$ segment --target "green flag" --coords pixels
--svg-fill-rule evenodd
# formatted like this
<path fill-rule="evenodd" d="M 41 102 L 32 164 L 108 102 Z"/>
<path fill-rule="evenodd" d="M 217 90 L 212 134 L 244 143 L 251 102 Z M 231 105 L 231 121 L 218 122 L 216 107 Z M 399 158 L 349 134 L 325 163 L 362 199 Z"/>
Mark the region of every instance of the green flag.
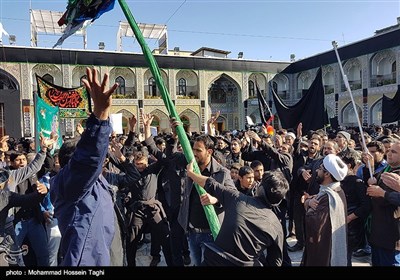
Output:
<path fill-rule="evenodd" d="M 149 64 L 151 73 L 152 73 L 161 94 L 162 98 L 170 116 L 182 123 L 162 78 L 160 70 L 156 61 L 145 40 L 129 8 L 124 0 L 118 0 L 121 7 L 134 33 L 137 40 L 140 45 L 146 60 Z M 177 134 L 187 161 L 191 162 L 194 158 L 193 152 L 189 141 L 182 125 L 177 126 Z M 220 227 L 219 221 L 212 205 L 203 206 L 214 240 L 217 237 Z M 206 193 L 204 189 L 195 184 L 196 189 L 199 195 Z M 194 171 L 199 174 L 200 173 L 199 168 L 196 162 L 194 162 Z"/>
<path fill-rule="evenodd" d="M 40 142 L 39 138 L 41 133 L 45 138 L 50 138 L 50 133 L 57 133 L 58 137 L 57 142 L 53 146 L 53 151 L 60 148 L 62 144 L 62 136 L 60 131 L 59 118 L 59 107 L 54 107 L 48 104 L 41 98 L 35 94 L 35 133 L 36 151 L 39 152 L 39 147 L 38 143 Z"/>

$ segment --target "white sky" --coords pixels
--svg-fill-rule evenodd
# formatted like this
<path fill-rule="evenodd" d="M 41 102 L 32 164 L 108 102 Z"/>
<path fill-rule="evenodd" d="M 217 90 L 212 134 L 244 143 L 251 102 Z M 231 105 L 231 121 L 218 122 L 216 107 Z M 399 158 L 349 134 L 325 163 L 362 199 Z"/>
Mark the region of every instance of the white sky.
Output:
<path fill-rule="evenodd" d="M 396 24 L 400 13 L 400 0 L 355 1 L 351 0 L 341 1 L 330 0 L 326 1 L 285 0 L 277 1 L 262 0 L 258 1 L 211 1 L 201 0 L 171 1 L 167 0 L 157 1 L 142 1 L 126 0 L 137 22 L 146 23 L 166 24 L 168 28 L 168 40 L 169 50 L 179 46 L 181 50 L 194 51 L 201 47 L 207 47 L 231 51 L 230 58 L 236 58 L 238 53 L 242 50 L 245 59 L 283 61 L 289 61 L 291 53 L 295 54 L 297 60 L 333 49 L 331 41 L 337 41 L 339 47 L 374 35 L 374 31 Z M 0 0 L 0 21 L 8 33 L 16 35 L 17 45 L 30 46 L 29 8 L 65 12 L 68 0 Z M 88 49 L 97 49 L 100 41 L 105 42 L 106 50 L 113 51 L 117 50 L 116 37 L 119 21 L 126 21 L 117 0 L 114 9 L 103 15 L 88 27 Z M 64 41 L 63 48 L 83 48 L 82 37 L 74 36 Z M 39 35 L 39 47 L 51 47 L 58 40 L 58 36 Z M 130 37 L 123 40 L 124 51 L 141 52 L 137 43 Z M 150 49 L 157 48 L 155 40 L 148 42 Z M 8 39 L 3 36 L 3 43 L 8 45 Z"/>

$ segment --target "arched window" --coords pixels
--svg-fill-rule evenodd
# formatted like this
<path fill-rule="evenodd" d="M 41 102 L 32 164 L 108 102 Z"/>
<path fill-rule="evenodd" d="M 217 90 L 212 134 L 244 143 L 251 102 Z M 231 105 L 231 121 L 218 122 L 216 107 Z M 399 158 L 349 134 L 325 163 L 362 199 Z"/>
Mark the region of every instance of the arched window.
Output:
<path fill-rule="evenodd" d="M 150 96 L 157 96 L 157 88 L 155 80 L 152 76 L 148 81 L 149 91 Z"/>
<path fill-rule="evenodd" d="M 297 86 L 298 90 L 297 91 L 296 98 L 300 99 L 301 98 L 306 94 L 311 84 L 311 80 L 309 75 L 307 74 L 309 73 L 303 73 L 299 75 L 297 79 Z"/>
<path fill-rule="evenodd" d="M 10 90 L 17 89 L 17 86 L 11 78 L 6 75 L 4 75 L 0 73 L 0 90 Z"/>
<path fill-rule="evenodd" d="M 117 93 L 115 94 L 120 94 L 124 95 L 126 94 L 125 79 L 123 77 L 119 76 L 115 79 L 115 82 L 119 84 L 119 85 L 115 92 Z"/>
<path fill-rule="evenodd" d="M 83 84 L 82 80 L 85 79 L 87 80 L 87 75 L 83 75 L 80 79 L 80 85 L 83 86 L 84 86 L 84 82 Z"/>
<path fill-rule="evenodd" d="M 334 82 L 335 84 L 333 72 L 327 72 L 325 76 L 323 77 L 323 81 L 325 92 L 325 94 L 330 94 L 334 93 Z"/>
<path fill-rule="evenodd" d="M 186 89 L 187 84 L 185 79 L 184 78 L 180 78 L 178 82 L 179 88 L 178 94 L 181 95 L 186 96 L 186 92 L 187 88 Z"/>
<path fill-rule="evenodd" d="M 45 74 L 43 77 L 43 79 L 47 82 L 54 84 L 54 77 L 49 74 Z"/>
<path fill-rule="evenodd" d="M 152 120 L 151 126 L 152 126 L 157 128 L 157 132 L 161 131 L 160 130 L 160 120 L 158 116 L 152 115 L 154 116 L 153 118 L 153 122 Z"/>
<path fill-rule="evenodd" d="M 361 119 L 362 117 L 362 112 L 361 108 L 357 105 L 356 104 L 357 114 L 354 110 L 353 106 L 351 102 L 349 102 L 344 108 L 342 112 L 342 123 L 349 126 L 356 126 L 358 122 L 357 119 L 357 118 Z"/>
<path fill-rule="evenodd" d="M 253 81 L 249 81 L 248 89 L 249 91 L 249 97 L 255 97 L 255 88 L 254 83 Z"/>
<path fill-rule="evenodd" d="M 371 111 L 371 123 L 377 125 L 382 123 L 382 99 L 381 99 L 372 106 Z"/>

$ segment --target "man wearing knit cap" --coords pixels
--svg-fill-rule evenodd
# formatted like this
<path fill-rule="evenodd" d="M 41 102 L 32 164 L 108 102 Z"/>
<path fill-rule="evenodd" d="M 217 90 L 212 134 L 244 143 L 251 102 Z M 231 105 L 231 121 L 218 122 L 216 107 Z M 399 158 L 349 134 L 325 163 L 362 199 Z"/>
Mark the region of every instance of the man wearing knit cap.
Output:
<path fill-rule="evenodd" d="M 345 195 L 340 186 L 340 182 L 347 176 L 348 167 L 337 155 L 329 154 L 324 159 L 317 172 L 317 179 L 320 185 L 320 189 L 318 194 L 307 199 L 304 204 L 306 209 L 305 224 L 305 249 L 303 254 L 302 265 L 307 266 L 347 266 L 347 232 L 346 219 L 347 207 Z"/>
<path fill-rule="evenodd" d="M 351 134 L 345 131 L 339 131 L 337 134 L 335 141 L 337 142 L 340 149 L 340 151 L 338 154 L 339 157 L 342 158 L 351 153 L 354 149 L 352 149 L 349 147 L 348 146 L 351 139 Z"/>

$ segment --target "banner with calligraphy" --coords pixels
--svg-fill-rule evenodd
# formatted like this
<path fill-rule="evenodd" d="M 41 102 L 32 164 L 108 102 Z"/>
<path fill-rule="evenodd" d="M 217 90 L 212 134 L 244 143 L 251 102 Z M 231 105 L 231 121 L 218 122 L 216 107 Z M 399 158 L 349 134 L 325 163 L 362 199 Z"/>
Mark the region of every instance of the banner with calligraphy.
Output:
<path fill-rule="evenodd" d="M 58 106 L 60 109 L 60 118 L 87 118 L 91 110 L 91 106 L 90 99 L 85 87 L 69 88 L 64 88 L 53 84 L 46 81 L 40 76 L 36 75 L 38 90 L 39 97 L 43 98 L 43 101 L 52 106 Z"/>

